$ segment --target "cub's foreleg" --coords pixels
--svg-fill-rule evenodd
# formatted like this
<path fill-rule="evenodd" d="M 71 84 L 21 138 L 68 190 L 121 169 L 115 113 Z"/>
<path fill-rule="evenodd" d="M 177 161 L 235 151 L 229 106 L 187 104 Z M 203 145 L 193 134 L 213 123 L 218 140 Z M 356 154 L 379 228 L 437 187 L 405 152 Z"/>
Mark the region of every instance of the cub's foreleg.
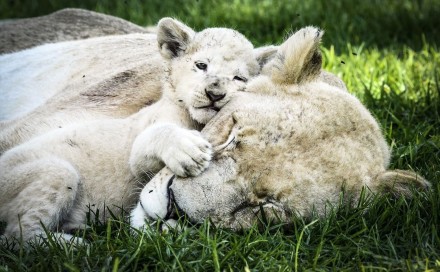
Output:
<path fill-rule="evenodd" d="M 156 172 L 166 165 L 178 176 L 195 176 L 199 174 L 208 167 L 212 154 L 211 144 L 203 138 L 199 131 L 186 129 L 171 123 L 157 123 L 147 128 L 135 138 L 130 157 L 130 165 L 132 173 L 136 176 L 143 176 L 147 171 Z"/>
<path fill-rule="evenodd" d="M 63 160 L 53 156 L 39 156 L 35 154 L 22 152 L 14 152 L 17 150 L 12 150 L 3 155 L 0 160 L 0 221 L 6 221 L 7 224 L 4 235 L 8 237 L 22 238 L 25 242 L 39 235 L 44 236 L 44 230 L 42 224 L 50 231 L 56 230 L 65 217 L 67 218 L 78 196 L 77 194 L 80 184 L 80 178 L 77 172 L 71 164 Z"/>

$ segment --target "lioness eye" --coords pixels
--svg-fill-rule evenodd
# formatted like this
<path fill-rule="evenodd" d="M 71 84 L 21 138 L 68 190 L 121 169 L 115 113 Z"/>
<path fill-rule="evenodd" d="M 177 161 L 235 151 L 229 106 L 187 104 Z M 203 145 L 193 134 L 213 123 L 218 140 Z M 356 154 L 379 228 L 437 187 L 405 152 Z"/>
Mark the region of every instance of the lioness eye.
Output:
<path fill-rule="evenodd" d="M 247 82 L 247 79 L 243 77 L 238 76 L 234 76 L 234 78 L 232 79 L 244 82 Z"/>
<path fill-rule="evenodd" d="M 201 70 L 206 71 L 207 68 L 207 64 L 206 64 L 202 62 L 197 62 L 196 65 L 197 68 Z"/>

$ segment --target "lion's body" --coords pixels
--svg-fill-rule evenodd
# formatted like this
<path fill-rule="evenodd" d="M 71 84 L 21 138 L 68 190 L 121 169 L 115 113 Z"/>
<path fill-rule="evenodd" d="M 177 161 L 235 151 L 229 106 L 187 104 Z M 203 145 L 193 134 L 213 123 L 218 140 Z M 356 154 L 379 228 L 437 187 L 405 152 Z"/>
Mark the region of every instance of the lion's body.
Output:
<path fill-rule="evenodd" d="M 0 56 L 0 88 L 2 95 L 0 99 L 1 106 L 0 113 L 1 118 L 0 127 L 0 154 L 14 146 L 53 129 L 77 123 L 108 118 L 119 118 L 126 117 L 136 112 L 141 108 L 152 104 L 161 97 L 162 79 L 166 63 L 160 55 L 157 48 L 156 35 L 144 34 L 129 34 L 125 35 L 101 37 L 78 41 L 74 41 L 43 45 L 35 48 L 11 54 Z"/>
<path fill-rule="evenodd" d="M 106 217 L 105 207 L 109 206 L 116 213 L 122 208 L 129 208 L 136 201 L 141 185 L 163 166 L 164 162 L 180 175 L 195 175 L 205 169 L 210 158 L 209 144 L 196 132 L 186 130 L 200 127 L 200 123 L 205 123 L 232 98 L 233 94 L 244 87 L 241 79 L 253 77 L 258 71 L 254 58 L 262 65 L 271 59 L 278 47 L 260 48 L 250 55 L 250 45 L 239 33 L 220 30 L 199 35 L 195 41 L 188 41 L 195 36 L 191 29 L 180 26 L 173 35 L 164 35 L 174 30 L 158 31 L 158 35 L 136 34 L 109 36 L 50 44 L 15 53 L 0 56 L 1 120 L 0 125 L 0 182 L 0 220 L 8 222 L 6 236 L 19 236 L 21 227 L 24 240 L 42 232 L 40 221 L 50 230 L 66 230 L 83 226 L 89 206 L 93 210 L 100 209 L 100 220 Z M 17 31 L 19 39 L 6 44 L 5 53 L 44 43 L 84 38 L 83 34 L 93 36 L 138 32 L 138 28 L 118 19 L 76 10 L 67 10 L 60 13 L 83 21 L 73 27 L 63 23 L 63 16 L 52 16 L 14 23 L 8 31 Z M 321 71 L 322 80 L 345 89 L 343 82 L 332 74 Z M 38 32 L 42 26 L 60 26 L 61 35 L 46 35 L 45 31 Z M 96 25 L 107 21 L 122 27 L 114 33 Z M 202 62 L 208 65 L 202 72 L 194 62 Z M 216 99 L 221 96 L 220 101 L 209 101 L 207 91 Z M 38 31 L 29 41 L 27 31 Z M 227 93 L 218 92 L 227 89 Z"/>
<path fill-rule="evenodd" d="M 8 126 L 28 122 L 28 126 L 21 126 L 22 131 L 3 131 L 2 146 L 6 151 L 0 158 L 0 220 L 7 222 L 5 236 L 18 237 L 22 234 L 25 241 L 43 232 L 40 221 L 50 230 L 68 230 L 84 225 L 89 204 L 92 210 L 100 209 L 101 220 L 106 219 L 105 206 L 129 208 L 136 199 L 141 181 L 145 182 L 165 165 L 181 176 L 197 175 L 207 167 L 211 157 L 211 146 L 197 130 L 217 113 L 236 92 L 245 89 L 244 78 L 250 78 L 261 70 L 251 43 L 236 31 L 222 28 L 207 29 L 198 33 L 177 21 L 167 18 L 159 22 L 157 40 L 162 62 L 157 61 L 157 49 L 149 49 L 149 35 L 133 34 L 61 43 L 24 51 L 20 56 L 58 48 L 57 59 L 41 69 L 41 81 L 35 74 L 33 84 L 40 82 L 41 88 L 26 86 L 21 90 L 29 99 L 29 90 L 48 94 L 39 107 L 23 117 L 9 121 Z M 139 92 L 140 97 L 154 99 L 157 91 L 157 82 L 161 83 L 161 99 L 149 106 L 155 100 L 136 101 L 130 92 Z M 137 113 L 125 99 L 126 95 L 130 97 L 129 102 L 147 105 Z M 143 56 L 139 46 L 129 49 L 130 45 L 143 41 L 147 54 Z M 114 46 L 119 42 L 127 45 L 127 51 L 117 51 Z M 11 68 L 11 90 L 17 76 Z M 14 59 L 14 55 L 4 55 L 3 61 Z M 57 76 L 60 82 L 48 80 L 51 75 Z M 40 71 L 35 67 L 31 67 L 31 71 Z M 24 61 L 17 65 L 23 68 Z M 76 68 L 65 67 L 66 63 Z M 67 107 L 60 110 L 59 105 Z M 51 110 L 56 115 L 50 116 Z M 114 214 L 120 211 L 116 208 Z"/>
<path fill-rule="evenodd" d="M 321 55 L 318 47 L 323 32 L 311 26 L 300 30 L 281 45 L 276 58 L 263 67 L 262 74 L 248 83 L 247 91 L 234 99 L 215 117 L 209 122 L 202 132 L 206 136 L 217 151 L 208 169 L 199 176 L 187 178 L 178 177 L 166 168 L 158 173 L 142 191 L 139 203 L 132 213 L 132 226 L 142 228 L 145 220 L 156 220 L 155 213 L 161 220 L 173 220 L 170 205 L 148 205 L 153 199 L 155 203 L 167 203 L 171 201 L 193 222 L 201 222 L 208 218 L 217 225 L 234 229 L 246 228 L 259 221 L 258 216 L 264 211 L 263 219 L 288 222 L 294 214 L 307 217 L 315 213 L 324 217 L 328 209 L 337 206 L 343 195 L 355 204 L 363 189 L 367 193 L 382 193 L 387 191 L 397 195 L 411 196 L 411 188 L 427 189 L 431 184 L 412 171 L 388 170 L 390 151 L 376 120 L 357 98 L 342 89 L 323 82 L 319 76 L 321 67 Z"/>
<path fill-rule="evenodd" d="M 176 115 L 183 120 L 191 120 L 184 112 L 172 112 L 176 109 L 158 102 L 127 118 L 99 120 L 69 126 L 52 131 L 28 141 L 5 153 L 0 160 L 0 183 L 2 187 L 0 197 L 0 219 L 8 221 L 7 235 L 17 235 L 20 227 L 16 222 L 18 214 L 22 216 L 21 221 L 25 239 L 36 233 L 28 232 L 34 228 L 38 228 L 39 222 L 28 215 L 31 214 L 39 218 L 50 230 L 58 226 L 64 230 L 83 226 L 89 204 L 92 211 L 100 210 L 100 219 L 105 220 L 108 215 L 105 209 L 107 205 L 117 215 L 121 208 L 130 208 L 134 202 L 143 182 L 153 175 L 161 166 L 149 167 L 141 161 L 144 173 L 133 173 L 130 168 L 129 160 L 134 140 L 156 121 L 169 119 L 170 122 L 175 122 Z M 187 121 L 177 124 L 183 127 L 194 128 L 193 124 Z M 156 142 L 153 139 L 143 144 L 152 145 L 165 144 Z M 185 135 L 172 135 L 178 137 L 185 137 Z M 170 136 L 165 134 L 161 136 L 165 138 Z M 64 212 L 58 211 L 62 207 Z"/>

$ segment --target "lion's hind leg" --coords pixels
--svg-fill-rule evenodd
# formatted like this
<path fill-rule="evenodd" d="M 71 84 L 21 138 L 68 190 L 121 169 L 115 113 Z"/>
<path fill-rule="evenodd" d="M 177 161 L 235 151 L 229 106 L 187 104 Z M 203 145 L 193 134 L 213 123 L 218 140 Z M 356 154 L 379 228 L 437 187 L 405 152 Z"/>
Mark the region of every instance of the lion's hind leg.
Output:
<path fill-rule="evenodd" d="M 80 186 L 80 178 L 77 172 L 72 165 L 64 160 L 51 156 L 44 156 L 34 160 L 29 158 L 29 154 L 17 152 L 7 153 L 0 159 L 0 221 L 6 221 L 7 225 L 4 233 L 5 237 L 15 237 L 27 241 L 37 236 L 41 235 L 45 236 L 44 225 L 48 231 L 55 231 L 64 218 L 68 216 L 77 198 L 78 187 Z"/>

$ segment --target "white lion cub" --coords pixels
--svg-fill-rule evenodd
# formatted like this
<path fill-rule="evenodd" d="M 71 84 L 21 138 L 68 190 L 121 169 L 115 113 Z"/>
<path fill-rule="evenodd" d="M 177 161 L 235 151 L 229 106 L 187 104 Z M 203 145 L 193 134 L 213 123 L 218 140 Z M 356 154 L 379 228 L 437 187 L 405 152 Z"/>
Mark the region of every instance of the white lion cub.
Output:
<path fill-rule="evenodd" d="M 197 33 L 187 26 L 168 17 L 159 21 L 157 38 L 162 57 L 169 60 L 169 69 L 165 73 L 163 95 L 158 102 L 125 119 L 111 119 L 88 122 L 58 129 L 32 139 L 6 152 L 0 159 L 0 221 L 7 221 L 5 237 L 22 237 L 26 240 L 43 233 L 42 223 L 51 231 L 67 231 L 84 225 L 88 206 L 100 210 L 100 219 L 105 221 L 105 207 L 129 207 L 136 202 L 141 179 L 146 179 L 166 165 L 179 176 L 193 176 L 202 172 L 208 165 L 211 158 L 211 146 L 198 131 L 188 129 L 198 129 L 215 115 L 230 99 L 233 93 L 244 89 L 247 79 L 260 72 L 259 60 L 264 61 L 268 54 L 262 50 L 254 51 L 252 44 L 243 36 L 234 30 L 219 28 L 211 28 Z"/>

